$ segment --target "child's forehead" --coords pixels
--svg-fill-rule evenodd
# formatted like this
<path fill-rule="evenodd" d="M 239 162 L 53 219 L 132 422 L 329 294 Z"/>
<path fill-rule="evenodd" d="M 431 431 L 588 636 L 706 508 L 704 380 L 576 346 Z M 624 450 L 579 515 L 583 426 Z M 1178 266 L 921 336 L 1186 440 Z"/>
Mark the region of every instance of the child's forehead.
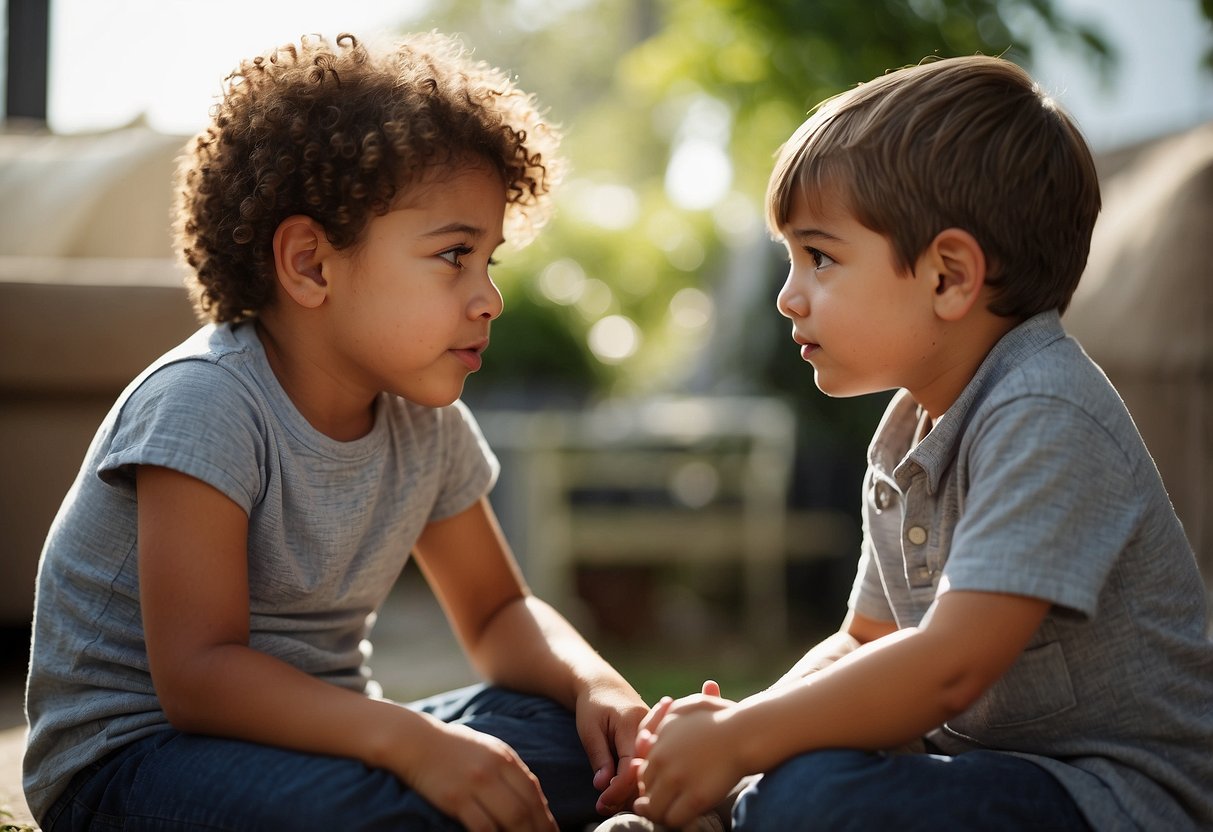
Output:
<path fill-rule="evenodd" d="M 803 229 L 810 226 L 828 224 L 857 219 L 849 190 L 838 183 L 811 183 L 800 180 L 790 191 L 782 230 Z"/>
<path fill-rule="evenodd" d="M 506 198 L 505 182 L 501 172 L 487 161 L 477 158 L 467 158 L 448 165 L 433 165 L 423 171 L 420 177 L 401 186 L 393 202 L 392 209 L 422 207 L 440 194 L 449 195 L 452 191 L 479 190 L 489 187 L 500 186 L 502 201 Z"/>

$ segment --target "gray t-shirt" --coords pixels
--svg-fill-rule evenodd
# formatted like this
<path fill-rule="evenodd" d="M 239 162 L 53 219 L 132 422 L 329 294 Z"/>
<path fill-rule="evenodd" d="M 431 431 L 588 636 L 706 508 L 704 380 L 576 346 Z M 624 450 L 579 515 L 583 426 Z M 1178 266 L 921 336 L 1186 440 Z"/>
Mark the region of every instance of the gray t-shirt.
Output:
<path fill-rule="evenodd" d="M 113 750 L 168 724 L 154 693 L 143 636 L 138 588 L 135 465 L 148 464 L 174 468 L 214 486 L 249 513 L 248 568 L 251 646 L 331 683 L 376 695 L 366 664 L 372 618 L 395 582 L 425 524 L 467 509 L 490 489 L 498 468 L 474 421 L 461 403 L 436 410 L 381 393 L 372 430 L 357 441 L 338 442 L 318 432 L 302 417 L 274 377 L 252 323 L 205 328 L 151 366 L 125 390 L 101 426 L 50 530 L 39 571 L 27 708 L 31 730 L 25 759 L 24 786 L 31 811 L 40 818 L 74 773 Z"/>
<path fill-rule="evenodd" d="M 1035 316 L 1009 333 L 994 347 L 960 397 L 916 445 L 921 412 L 904 390 L 892 400 L 871 446 L 864 490 L 864 547 L 850 605 L 864 615 L 909 627 L 917 625 L 936 596 L 951 589 L 1017 594 L 1052 601 L 1050 613 L 1014 666 L 965 713 L 949 721 L 929 737 L 948 754 L 987 747 L 1017 753 L 1045 767 L 1065 786 L 1096 830 L 1213 828 L 1213 643 L 1207 639 L 1206 597 L 1192 552 L 1157 471 L 1124 405 L 1101 371 L 1064 332 L 1055 311 Z"/>

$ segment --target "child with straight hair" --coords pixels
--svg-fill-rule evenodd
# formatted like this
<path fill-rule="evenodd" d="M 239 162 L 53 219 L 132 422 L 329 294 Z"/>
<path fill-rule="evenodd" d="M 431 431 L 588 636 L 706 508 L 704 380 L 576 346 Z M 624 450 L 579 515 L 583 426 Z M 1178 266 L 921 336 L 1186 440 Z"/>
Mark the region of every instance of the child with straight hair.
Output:
<path fill-rule="evenodd" d="M 498 466 L 460 397 L 466 377 L 479 368 L 503 300 L 489 274 L 505 232 L 522 244 L 546 218 L 560 167 L 557 133 L 504 73 L 468 58 L 457 41 L 431 33 L 375 51 L 351 36 L 311 37 L 242 63 L 181 164 L 177 229 L 198 310 L 212 323 L 154 363 L 127 388 L 104 421 L 50 531 L 40 563 L 27 701 L 30 732 L 24 770 L 27 801 L 44 829 L 379 830 L 581 830 L 603 808 L 628 805 L 635 787 L 626 764 L 645 704 L 556 611 L 530 595 L 486 499 Z M 371 623 L 412 552 L 471 661 L 489 683 L 404 706 L 384 699 L 367 669 Z"/>
<path fill-rule="evenodd" d="M 1116 391 L 1060 323 L 1084 267 L 1101 198 L 1091 154 L 1074 123 L 1019 67 L 1005 60 L 981 56 L 940 60 L 890 73 L 824 102 L 782 147 L 767 192 L 768 226 L 787 248 L 791 263 L 776 306 L 792 323 L 792 339 L 825 394 L 844 397 L 897 388 L 871 443 L 862 494 L 863 542 L 848 611 L 839 632 L 815 647 L 770 688 L 736 703 L 709 683 L 702 694 L 660 702 L 646 718 L 637 741 L 641 815 L 660 823 L 708 828 L 726 818 L 739 830 L 1188 830 L 1213 828 L 1213 656 L 1206 597 L 1194 556 L 1154 464 Z M 719 812 L 697 818 L 740 783 L 740 794 Z M 621 817 L 607 828 L 636 828 L 646 821 Z"/>

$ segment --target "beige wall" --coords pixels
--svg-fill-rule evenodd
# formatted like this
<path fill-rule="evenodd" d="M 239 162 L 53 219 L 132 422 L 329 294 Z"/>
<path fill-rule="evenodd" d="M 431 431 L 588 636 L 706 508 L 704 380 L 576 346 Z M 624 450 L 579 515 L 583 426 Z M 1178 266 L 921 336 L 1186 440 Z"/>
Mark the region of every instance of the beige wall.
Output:
<path fill-rule="evenodd" d="M 80 464 L 91 436 L 117 394 L 146 364 L 195 328 L 178 271 L 171 261 L 170 213 L 175 164 L 186 137 L 164 135 L 139 125 L 88 135 L 56 135 L 36 131 L 0 130 L 0 339 L 0 459 L 5 465 L 0 490 L 0 625 L 29 620 L 37 556 L 51 521 Z"/>
<path fill-rule="evenodd" d="M 197 327 L 179 273 L 170 261 L 86 260 L 58 261 L 0 257 L 0 329 L 7 348 L 0 350 L 0 444 L 4 473 L 0 480 L 0 625 L 29 620 L 37 559 L 48 528 L 81 463 L 91 437 L 121 389 L 154 358 L 183 339 Z"/>
<path fill-rule="evenodd" d="M 1213 195 L 1213 127 L 1213 122 L 1177 135 L 1100 158 L 1104 207 L 1095 230 L 1087 270 L 1064 322 L 1118 388 L 1156 462 L 1199 561 L 1206 584 L 1213 599 Z"/>

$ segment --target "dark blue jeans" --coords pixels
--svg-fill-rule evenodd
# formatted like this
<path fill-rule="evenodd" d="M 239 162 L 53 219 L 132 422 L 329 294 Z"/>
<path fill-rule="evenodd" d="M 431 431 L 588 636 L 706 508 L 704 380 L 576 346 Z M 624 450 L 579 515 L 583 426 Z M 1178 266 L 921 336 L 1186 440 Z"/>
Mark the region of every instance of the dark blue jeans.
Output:
<path fill-rule="evenodd" d="M 974 751 L 951 757 L 941 755 L 872 753 L 850 750 L 827 750 L 801 754 L 754 781 L 741 793 L 733 809 L 734 829 L 743 832 L 778 830 L 829 830 L 835 832 L 978 830 L 982 832 L 1021 832 L 1025 830 L 1083 830 L 1091 830 L 1067 792 L 1053 776 L 1035 763 L 1009 754 L 989 751 Z"/>
<path fill-rule="evenodd" d="M 461 825 L 436 810 L 388 771 L 373 769 L 356 760 L 308 754 L 253 743 L 188 734 L 168 729 L 134 742 L 78 774 L 44 819 L 45 832 L 72 830 L 144 832 L 154 830 L 247 830 L 251 832 L 293 832 L 306 829 L 375 830 L 459 830 Z M 408 706 L 450 723 L 460 723 L 509 743 L 540 781 L 552 812 L 562 828 L 581 830 L 599 817 L 594 809 L 598 794 L 592 784 L 593 774 L 570 712 L 549 700 L 480 685 L 440 695 Z"/>

